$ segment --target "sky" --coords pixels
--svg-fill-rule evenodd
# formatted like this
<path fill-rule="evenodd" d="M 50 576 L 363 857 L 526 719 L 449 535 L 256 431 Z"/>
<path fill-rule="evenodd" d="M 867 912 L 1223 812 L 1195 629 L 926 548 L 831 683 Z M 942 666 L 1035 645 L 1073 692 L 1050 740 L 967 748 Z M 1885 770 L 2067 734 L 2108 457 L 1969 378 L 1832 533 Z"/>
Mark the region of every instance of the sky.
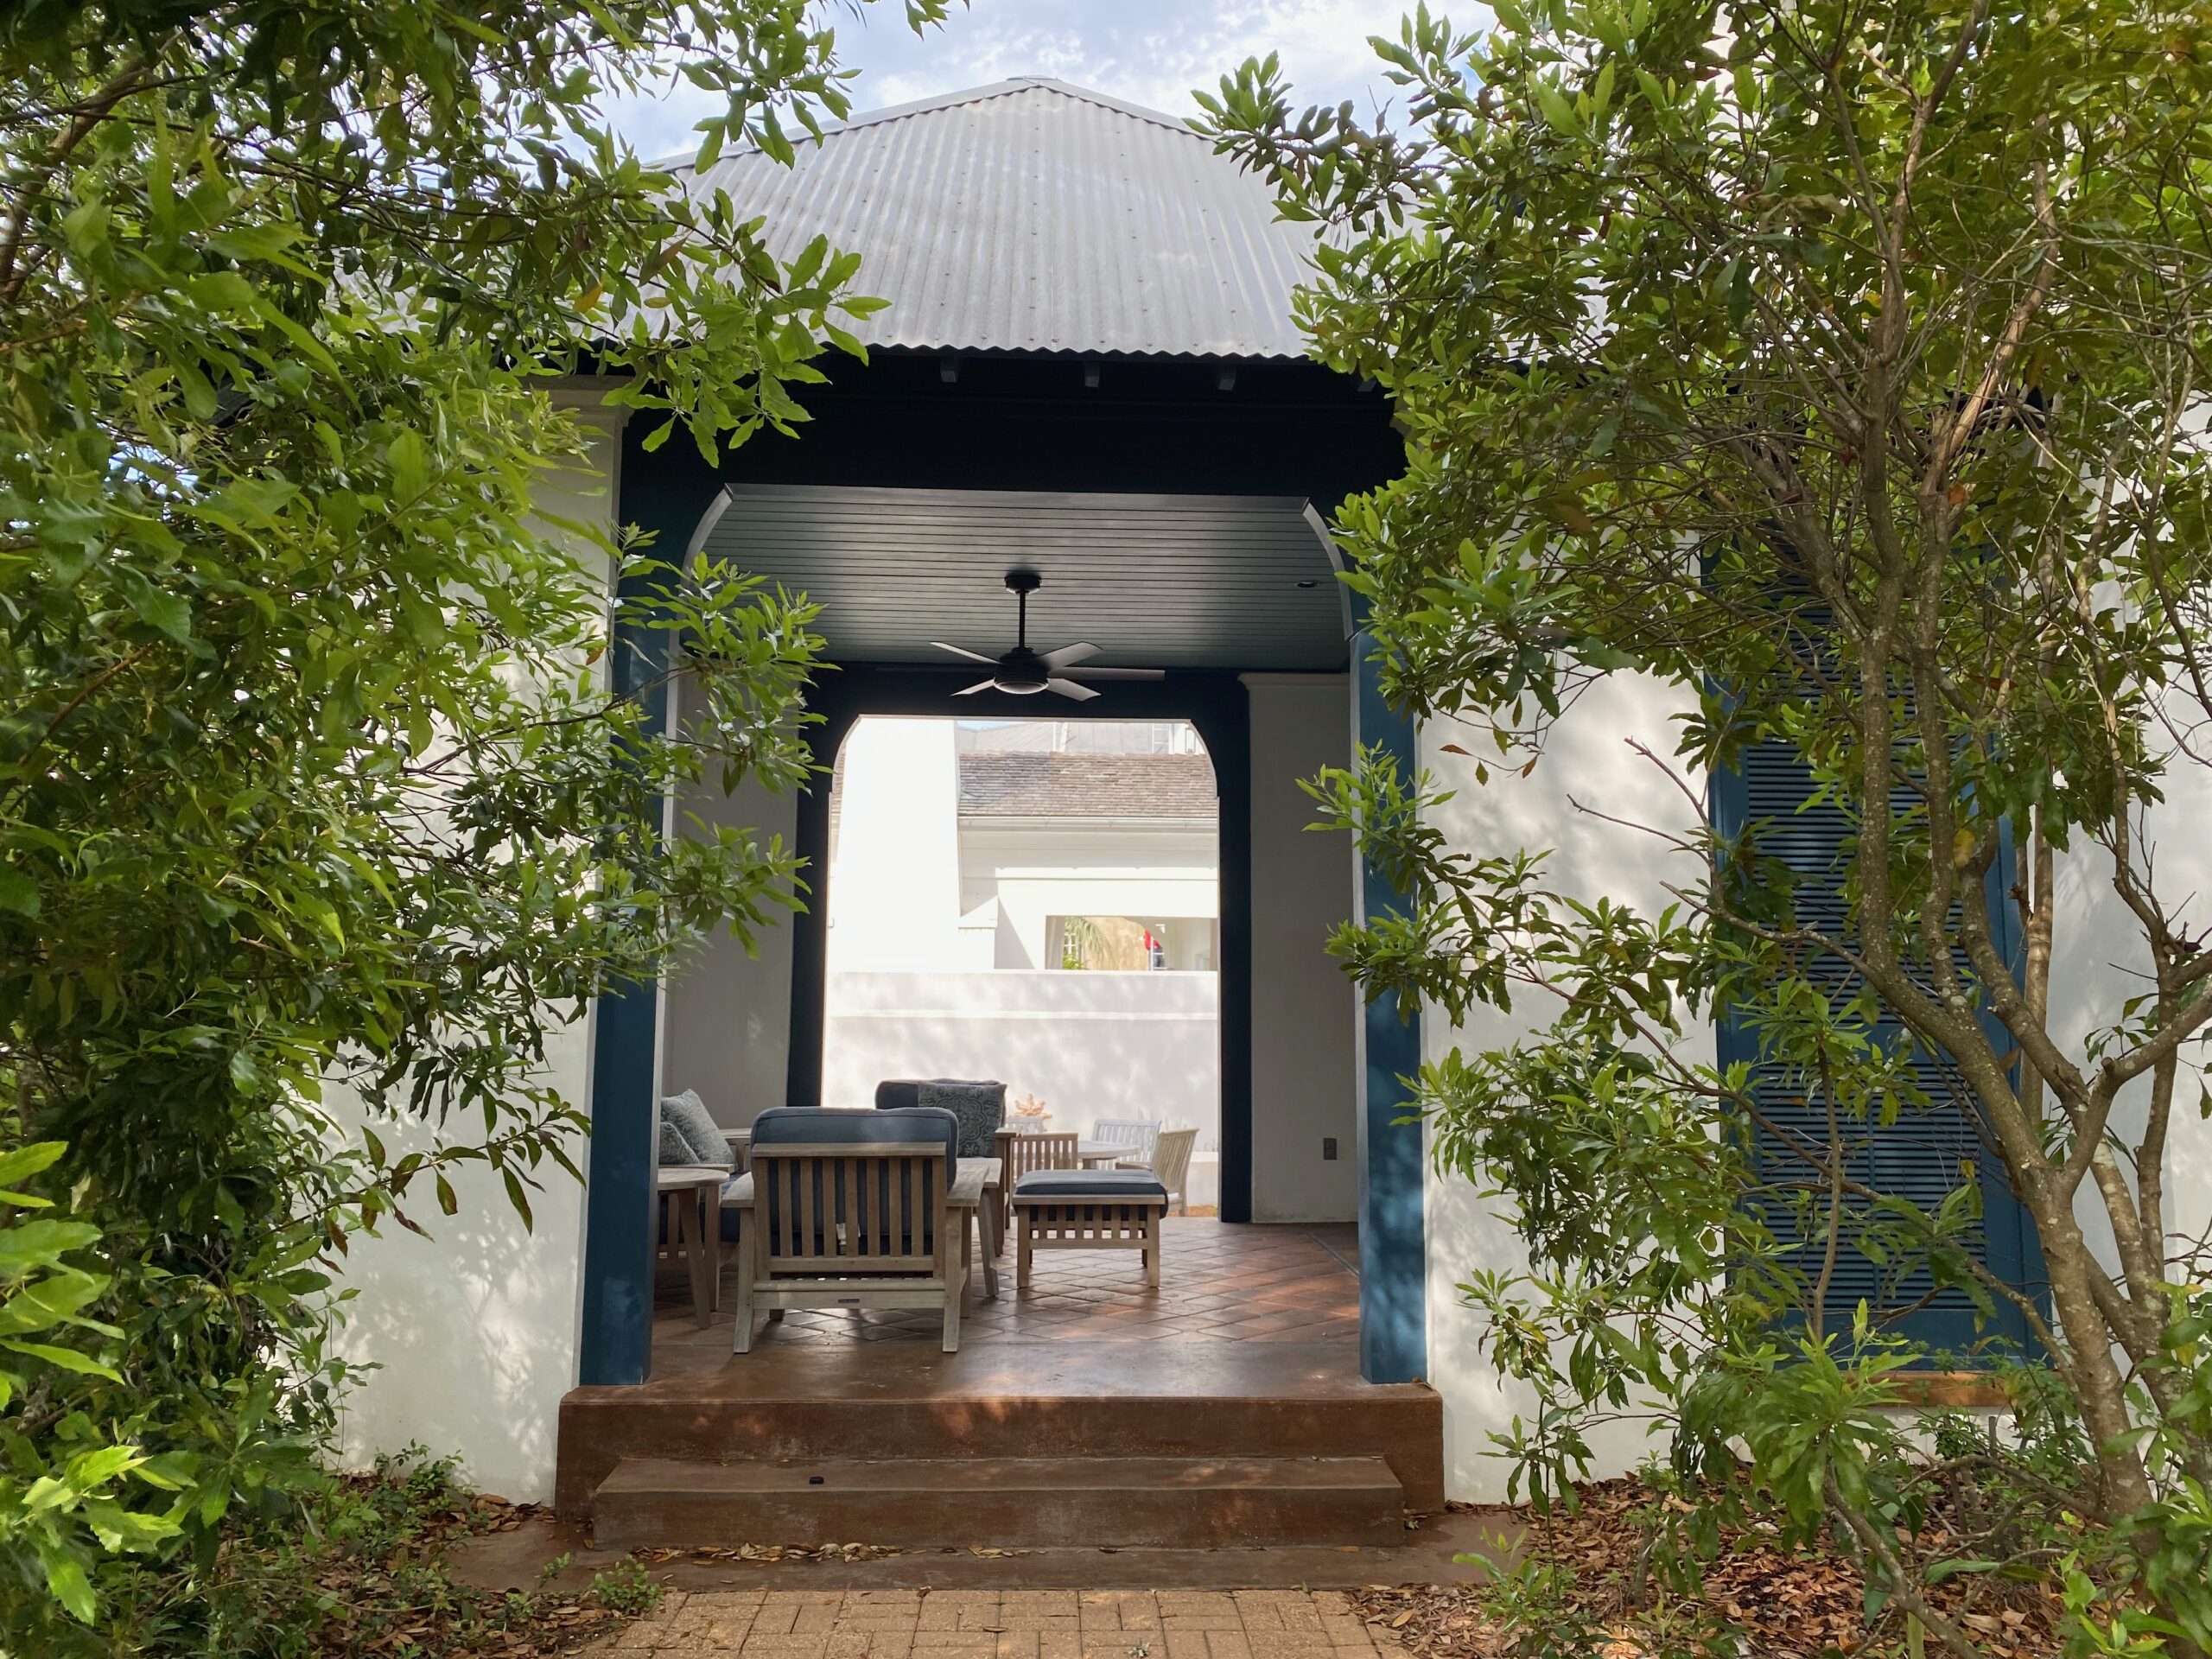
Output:
<path fill-rule="evenodd" d="M 1412 0 L 976 0 L 919 39 L 906 27 L 900 0 L 857 7 L 847 0 L 830 0 L 823 13 L 838 34 L 841 58 L 862 72 L 852 92 L 856 113 L 1025 74 L 1053 76 L 1179 116 L 1192 114 L 1192 88 L 1211 87 L 1247 58 L 1280 52 L 1298 106 L 1353 99 L 1364 114 L 1395 92 L 1366 43 L 1369 35 L 1395 34 Z M 695 141 L 689 129 L 708 108 L 707 96 L 683 82 L 665 99 L 627 100 L 609 112 L 639 154 L 659 158 L 689 149 Z M 1447 8 L 1453 22 L 1465 27 L 1483 20 L 1481 7 L 1465 3 Z"/>

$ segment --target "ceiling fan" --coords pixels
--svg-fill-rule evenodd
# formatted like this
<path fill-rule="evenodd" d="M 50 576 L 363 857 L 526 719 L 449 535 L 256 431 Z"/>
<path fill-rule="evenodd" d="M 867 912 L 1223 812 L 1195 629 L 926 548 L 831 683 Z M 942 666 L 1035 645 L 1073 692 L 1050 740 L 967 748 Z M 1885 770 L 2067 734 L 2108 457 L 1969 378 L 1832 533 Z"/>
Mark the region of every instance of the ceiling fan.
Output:
<path fill-rule="evenodd" d="M 1074 700 L 1088 700 L 1100 695 L 1079 679 L 1125 680 L 1160 680 L 1164 671 L 1157 669 L 1076 668 L 1077 664 L 1096 654 L 1099 648 L 1089 643 L 1074 644 L 1039 654 L 1027 645 L 1027 601 L 1041 585 L 1041 576 L 1033 570 L 1016 569 L 1007 573 L 1004 585 L 1017 596 L 1019 608 L 1016 646 L 995 659 L 943 641 L 931 641 L 938 648 L 994 669 L 994 675 L 954 694 L 965 696 L 992 689 L 1021 696 L 1047 690 Z"/>

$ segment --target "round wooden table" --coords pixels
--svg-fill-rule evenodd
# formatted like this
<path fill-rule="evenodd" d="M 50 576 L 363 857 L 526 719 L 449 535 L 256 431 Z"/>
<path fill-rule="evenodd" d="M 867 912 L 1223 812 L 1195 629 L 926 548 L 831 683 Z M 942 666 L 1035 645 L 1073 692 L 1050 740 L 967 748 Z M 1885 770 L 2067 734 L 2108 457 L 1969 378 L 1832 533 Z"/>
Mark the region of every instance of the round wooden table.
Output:
<path fill-rule="evenodd" d="M 1139 1148 L 1124 1143 L 1089 1141 L 1079 1141 L 1076 1148 L 1079 1164 L 1085 1168 L 1110 1167 L 1122 1159 L 1135 1156 Z"/>

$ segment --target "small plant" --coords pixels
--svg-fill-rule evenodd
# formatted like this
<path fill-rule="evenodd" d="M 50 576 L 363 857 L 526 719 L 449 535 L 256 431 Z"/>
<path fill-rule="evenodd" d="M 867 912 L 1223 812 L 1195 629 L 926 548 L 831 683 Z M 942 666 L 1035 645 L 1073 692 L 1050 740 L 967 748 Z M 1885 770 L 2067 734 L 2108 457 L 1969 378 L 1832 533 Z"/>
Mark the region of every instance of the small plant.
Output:
<path fill-rule="evenodd" d="M 590 1596 L 604 1607 L 629 1617 L 640 1617 L 653 1611 L 664 1597 L 667 1588 L 640 1563 L 632 1559 L 594 1573 L 590 1588 Z"/>

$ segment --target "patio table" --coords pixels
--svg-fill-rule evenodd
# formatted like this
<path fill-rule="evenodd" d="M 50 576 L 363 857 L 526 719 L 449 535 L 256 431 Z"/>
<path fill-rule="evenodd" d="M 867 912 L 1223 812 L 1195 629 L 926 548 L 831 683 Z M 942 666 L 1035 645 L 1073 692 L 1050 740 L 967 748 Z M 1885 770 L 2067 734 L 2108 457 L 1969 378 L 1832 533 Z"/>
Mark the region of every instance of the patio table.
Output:
<path fill-rule="evenodd" d="M 656 1172 L 656 1192 L 668 1202 L 670 1217 L 666 1246 L 683 1250 L 690 1275 L 695 1320 L 702 1330 L 709 1325 L 718 1288 L 717 1199 L 721 1185 L 732 1172 L 726 1166 L 660 1166 Z"/>
<path fill-rule="evenodd" d="M 973 1226 L 980 1230 L 983 1245 L 983 1274 L 986 1299 L 996 1300 L 998 1294 L 995 1259 L 1000 1248 L 997 1199 L 1003 1166 L 997 1157 L 958 1159 L 947 1200 L 948 1211 L 961 1232 L 963 1267 L 973 1276 Z M 750 1210 L 753 1195 L 753 1176 L 749 1171 L 741 1174 L 723 1191 L 722 1203 L 738 1210 L 741 1227 Z"/>
<path fill-rule="evenodd" d="M 1082 1141 L 1077 1143 L 1077 1152 L 1079 1163 L 1085 1168 L 1110 1167 L 1120 1160 L 1129 1156 L 1135 1148 L 1125 1143 L 1090 1141 Z"/>

